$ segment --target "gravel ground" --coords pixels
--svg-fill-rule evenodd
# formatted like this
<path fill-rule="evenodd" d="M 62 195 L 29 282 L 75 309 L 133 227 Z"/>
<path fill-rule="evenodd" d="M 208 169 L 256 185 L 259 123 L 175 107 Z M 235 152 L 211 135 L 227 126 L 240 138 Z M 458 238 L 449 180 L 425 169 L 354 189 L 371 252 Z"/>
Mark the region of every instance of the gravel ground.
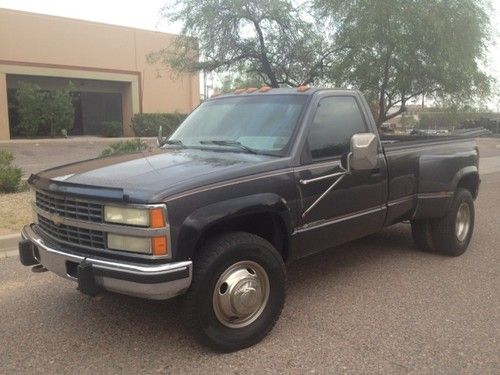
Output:
<path fill-rule="evenodd" d="M 31 222 L 32 216 L 30 204 L 30 195 L 29 190 L 25 192 L 10 194 L 0 194 L 0 236 L 13 233 L 19 233 L 22 226 Z"/>
<path fill-rule="evenodd" d="M 484 176 L 477 208 L 476 230 L 468 252 L 455 259 L 416 251 L 412 243 L 409 226 L 404 224 L 389 228 L 378 234 L 294 263 L 288 270 L 288 295 L 286 304 L 277 326 L 263 342 L 251 348 L 230 354 L 215 353 L 197 344 L 183 327 L 179 307 L 179 300 L 156 302 L 109 294 L 98 300 L 79 294 L 72 283 L 49 273 L 33 274 L 13 257 L 0 262 L 0 374 L 57 373 L 197 374 L 226 373 L 303 373 L 458 374 L 500 374 L 499 352 L 500 301 L 499 254 L 499 173 Z"/>

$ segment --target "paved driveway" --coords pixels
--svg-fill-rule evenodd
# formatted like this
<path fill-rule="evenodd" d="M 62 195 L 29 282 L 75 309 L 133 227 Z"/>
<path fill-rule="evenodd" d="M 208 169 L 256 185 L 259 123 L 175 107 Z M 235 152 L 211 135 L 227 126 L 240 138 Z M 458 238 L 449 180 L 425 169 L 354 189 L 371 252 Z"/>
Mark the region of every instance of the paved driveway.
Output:
<path fill-rule="evenodd" d="M 276 327 L 263 342 L 251 348 L 230 354 L 215 353 L 197 344 L 183 328 L 178 301 L 155 302 L 109 294 L 99 301 L 77 293 L 74 284 L 49 273 L 33 274 L 14 258 L 0 260 L 0 373 L 126 373 L 135 374 L 182 373 L 186 374 L 237 373 L 355 373 L 496 374 L 500 373 L 499 354 L 500 301 L 499 252 L 500 173 L 484 175 L 477 211 L 476 231 L 468 252 L 458 259 L 418 252 L 412 244 L 409 226 L 403 224 L 345 246 L 300 261 L 289 267 L 288 296 L 282 316 Z"/>

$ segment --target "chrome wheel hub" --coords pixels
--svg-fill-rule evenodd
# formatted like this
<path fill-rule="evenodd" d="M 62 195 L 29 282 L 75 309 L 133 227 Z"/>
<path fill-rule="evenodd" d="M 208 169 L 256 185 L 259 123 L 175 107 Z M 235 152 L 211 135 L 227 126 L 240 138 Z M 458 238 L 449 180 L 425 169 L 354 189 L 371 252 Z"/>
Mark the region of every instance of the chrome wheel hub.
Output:
<path fill-rule="evenodd" d="M 242 328 L 254 322 L 261 314 L 267 304 L 270 289 L 268 276 L 265 270 L 257 263 L 250 261 L 243 261 L 234 264 L 221 274 L 216 284 L 213 296 L 213 306 L 215 314 L 218 320 L 224 325 L 231 328 Z"/>
<path fill-rule="evenodd" d="M 455 229 L 456 231 L 456 236 L 459 241 L 462 242 L 466 239 L 469 232 L 470 227 L 470 223 L 471 217 L 470 208 L 468 204 L 464 202 L 460 206 L 457 213 Z"/>

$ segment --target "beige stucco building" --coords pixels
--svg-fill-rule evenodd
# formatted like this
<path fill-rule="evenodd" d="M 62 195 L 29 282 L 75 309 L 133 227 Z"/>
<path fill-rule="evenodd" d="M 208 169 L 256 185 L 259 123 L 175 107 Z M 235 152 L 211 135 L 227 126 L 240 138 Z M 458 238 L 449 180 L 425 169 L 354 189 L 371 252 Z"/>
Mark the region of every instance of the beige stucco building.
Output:
<path fill-rule="evenodd" d="M 97 134 L 101 121 L 117 120 L 123 122 L 123 135 L 132 136 L 131 117 L 136 113 L 176 112 L 189 113 L 199 102 L 199 78 L 197 74 L 179 74 L 171 72 L 163 66 L 149 64 L 146 60 L 147 54 L 168 47 L 175 35 L 104 24 L 4 9 L 0 9 L 0 140 L 10 139 L 12 126 L 9 122 L 8 98 L 13 94 L 19 82 L 24 81 L 35 83 L 45 90 L 66 87 L 71 81 L 79 95 L 75 101 L 75 123 L 71 134 Z"/>

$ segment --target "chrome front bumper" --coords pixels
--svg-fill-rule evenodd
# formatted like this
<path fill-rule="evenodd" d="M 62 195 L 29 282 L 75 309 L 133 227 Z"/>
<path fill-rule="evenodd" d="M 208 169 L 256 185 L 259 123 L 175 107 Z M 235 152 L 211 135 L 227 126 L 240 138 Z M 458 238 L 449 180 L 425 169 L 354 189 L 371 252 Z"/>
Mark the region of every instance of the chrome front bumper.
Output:
<path fill-rule="evenodd" d="M 91 265 L 92 275 L 96 285 L 104 290 L 143 298 L 160 300 L 170 298 L 183 293 L 189 288 L 192 278 L 192 262 L 188 261 L 150 265 L 141 264 L 119 261 L 110 261 L 76 254 L 66 251 L 59 246 L 41 237 L 32 224 L 24 227 L 22 231 L 22 240 L 20 244 L 20 253 L 23 247 L 41 265 L 60 276 L 80 283 L 77 271 L 82 264 Z"/>

